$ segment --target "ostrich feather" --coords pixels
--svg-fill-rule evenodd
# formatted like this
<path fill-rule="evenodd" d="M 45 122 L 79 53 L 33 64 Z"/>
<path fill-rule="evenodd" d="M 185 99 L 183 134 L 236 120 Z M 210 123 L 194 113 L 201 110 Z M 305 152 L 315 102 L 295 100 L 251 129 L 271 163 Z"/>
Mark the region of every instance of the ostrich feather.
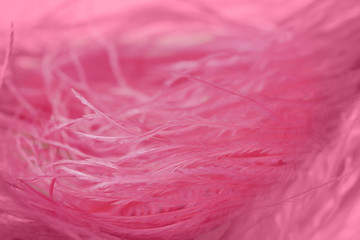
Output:
<path fill-rule="evenodd" d="M 271 1 L 156 1 L 84 1 L 72 2 L 62 1 L 54 10 L 45 3 L 39 14 L 28 19 L 26 15 L 13 19 L 15 27 L 3 31 L 1 54 L 3 61 L 0 75 L 0 239 L 133 240 L 148 239 L 157 240 L 314 239 L 359 239 L 360 233 L 356 225 L 359 219 L 358 201 L 359 113 L 360 6 L 355 0 Z"/>

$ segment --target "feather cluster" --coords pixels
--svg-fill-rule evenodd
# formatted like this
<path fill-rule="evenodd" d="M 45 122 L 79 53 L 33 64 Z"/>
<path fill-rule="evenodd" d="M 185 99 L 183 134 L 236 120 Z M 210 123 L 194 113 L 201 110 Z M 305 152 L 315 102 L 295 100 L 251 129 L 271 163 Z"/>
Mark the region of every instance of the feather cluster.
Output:
<path fill-rule="evenodd" d="M 0 78 L 0 239 L 133 240 L 233 240 L 272 239 L 281 240 L 314 239 L 359 239 L 360 233 L 355 224 L 360 220 L 360 204 L 356 203 L 360 195 L 359 151 L 360 117 L 358 96 L 360 89 L 360 6 L 356 0 L 315 0 L 300 7 L 293 1 L 284 6 L 278 1 L 200 1 L 137 1 L 119 6 L 117 13 L 69 22 L 64 17 L 68 10 L 63 3 L 56 14 L 44 14 L 40 20 L 27 25 L 16 25 L 2 37 L 1 57 L 3 61 Z M 266 11 L 271 6 L 280 10 Z M 80 7 L 73 3 L 72 10 Z"/>

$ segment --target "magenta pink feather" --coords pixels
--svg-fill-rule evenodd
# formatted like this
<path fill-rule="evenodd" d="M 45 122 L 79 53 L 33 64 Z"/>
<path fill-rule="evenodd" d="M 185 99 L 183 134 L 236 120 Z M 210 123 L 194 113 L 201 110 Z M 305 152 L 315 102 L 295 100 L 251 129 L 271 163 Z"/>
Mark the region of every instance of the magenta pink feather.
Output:
<path fill-rule="evenodd" d="M 360 239 L 359 167 L 360 105 L 360 5 L 356 0 L 270 1 L 163 1 L 129 1 L 58 1 L 59 5 L 44 2 L 36 14 L 3 16 L 0 58 L 0 232 L 0 239 L 131 240 L 235 240 Z M 18 13 L 29 11 L 25 1 L 22 6 L 9 3 L 9 10 Z"/>

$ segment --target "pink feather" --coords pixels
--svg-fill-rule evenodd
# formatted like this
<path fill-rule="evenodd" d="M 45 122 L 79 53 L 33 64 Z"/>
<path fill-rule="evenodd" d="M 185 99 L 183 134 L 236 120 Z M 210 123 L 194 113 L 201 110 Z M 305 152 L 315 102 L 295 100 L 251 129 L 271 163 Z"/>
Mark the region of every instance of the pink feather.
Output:
<path fill-rule="evenodd" d="M 204 1 L 59 1 L 59 5 L 45 1 L 36 14 L 4 16 L 3 36 L 1 40 L 0 101 L 0 239 L 8 240 L 23 239 L 110 240 L 114 239 L 135 240 L 233 240 L 360 239 L 360 233 L 357 224 L 360 219 L 358 158 L 359 154 L 360 103 L 358 98 L 360 82 L 360 6 L 356 0 L 270 1 Z M 7 3 L 13 12 L 27 11 L 25 1 L 23 6 Z M 11 20 L 15 26 L 9 30 Z"/>

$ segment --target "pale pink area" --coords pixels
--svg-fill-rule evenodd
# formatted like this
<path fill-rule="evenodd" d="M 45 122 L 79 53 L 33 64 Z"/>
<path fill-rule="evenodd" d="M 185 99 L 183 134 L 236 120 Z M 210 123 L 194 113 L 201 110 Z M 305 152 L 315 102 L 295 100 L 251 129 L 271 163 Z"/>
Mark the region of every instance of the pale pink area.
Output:
<path fill-rule="evenodd" d="M 275 240 L 356 240 L 360 238 L 359 169 L 360 102 L 358 98 L 360 82 L 360 6 L 356 0 L 293 1 L 277 0 L 221 0 L 183 1 L 143 0 L 41 1 L 0 1 L 0 239 L 125 240 Z"/>
<path fill-rule="evenodd" d="M 137 7 L 140 5 L 151 5 L 156 3 L 160 3 L 164 6 L 172 5 L 182 8 L 187 8 L 192 5 L 202 6 L 206 8 L 215 8 L 219 12 L 227 15 L 234 19 L 247 22 L 260 23 L 266 25 L 271 24 L 271 21 L 276 21 L 284 18 L 299 10 L 303 7 L 309 4 L 312 0 L 293 0 L 289 1 L 281 0 L 258 0 L 252 1 L 246 0 L 242 0 L 240 5 L 238 0 L 226 0 L 222 1 L 214 0 L 186 1 L 170 1 L 166 4 L 160 0 L 137 0 L 129 1 L 107 0 L 103 1 L 99 0 L 79 1 L 54 0 L 50 1 L 44 0 L 17 0 L 15 3 L 9 0 L 0 1 L 0 9 L 3 9 L 0 19 L 0 27 L 3 29 L 7 27 L 10 22 L 15 22 L 20 25 L 26 25 L 30 26 L 35 22 L 41 19 L 42 16 L 50 15 L 64 22 L 76 22 L 85 21 L 98 16 L 109 16 L 133 7 Z"/>

